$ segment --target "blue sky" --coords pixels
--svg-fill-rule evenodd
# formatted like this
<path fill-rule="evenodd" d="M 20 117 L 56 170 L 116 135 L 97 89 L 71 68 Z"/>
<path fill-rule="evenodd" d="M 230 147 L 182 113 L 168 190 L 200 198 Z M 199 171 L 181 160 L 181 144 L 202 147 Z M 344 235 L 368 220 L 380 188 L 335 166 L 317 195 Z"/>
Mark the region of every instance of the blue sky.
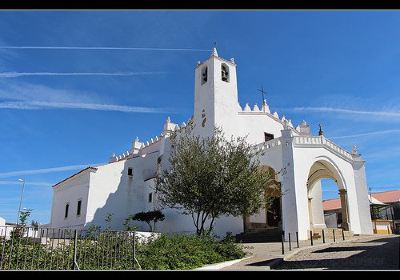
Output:
<path fill-rule="evenodd" d="M 31 218 L 44 223 L 49 222 L 52 196 L 51 185 L 74 173 L 85 165 L 107 162 L 112 153 L 121 153 L 129 149 L 132 141 L 136 136 L 145 141 L 159 134 L 164 121 L 169 115 L 173 121 L 180 123 L 190 118 L 193 108 L 194 70 L 197 61 L 206 59 L 215 40 L 220 56 L 228 58 L 234 57 L 238 65 L 238 87 L 240 104 L 262 102 L 258 90 L 261 85 L 268 91 L 267 100 L 272 110 L 284 115 L 296 125 L 304 119 L 311 125 L 314 135 L 318 130 L 318 123 L 322 124 L 326 136 L 349 150 L 356 143 L 367 162 L 367 181 L 373 192 L 399 188 L 400 84 L 400 11 L 0 11 L 0 154 L 0 216 L 15 222 L 21 185 L 17 178 L 25 178 L 26 182 L 23 207 L 34 209 Z M 336 197 L 337 188 L 329 182 L 324 185 L 324 198 Z"/>

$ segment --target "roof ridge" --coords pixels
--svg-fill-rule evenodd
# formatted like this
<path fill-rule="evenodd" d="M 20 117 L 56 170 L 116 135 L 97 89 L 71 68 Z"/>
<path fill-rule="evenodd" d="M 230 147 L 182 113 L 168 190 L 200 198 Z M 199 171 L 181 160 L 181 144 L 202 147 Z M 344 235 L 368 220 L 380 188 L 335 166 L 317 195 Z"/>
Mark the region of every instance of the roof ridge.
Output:
<path fill-rule="evenodd" d="M 392 190 L 377 192 L 372 192 L 371 194 L 383 193 L 390 192 L 400 191 L 400 189 L 396 189 L 398 190 Z"/>
<path fill-rule="evenodd" d="M 323 202 L 328 201 L 334 200 L 338 200 L 341 198 L 333 198 L 329 199 L 323 200 Z"/>

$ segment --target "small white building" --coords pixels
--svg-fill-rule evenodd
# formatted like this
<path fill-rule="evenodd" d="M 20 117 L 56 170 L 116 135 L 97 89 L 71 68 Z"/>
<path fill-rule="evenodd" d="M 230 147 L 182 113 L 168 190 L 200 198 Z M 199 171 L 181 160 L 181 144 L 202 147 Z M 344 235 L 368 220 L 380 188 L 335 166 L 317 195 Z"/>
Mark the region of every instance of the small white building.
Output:
<path fill-rule="evenodd" d="M 215 127 L 221 127 L 226 136 L 247 136 L 247 139 L 255 148 L 265 150 L 260 162 L 277 173 L 276 180 L 280 182 L 283 196 L 274 203 L 274 208 L 267 211 L 261 209 L 258 214 L 248 217 L 223 217 L 215 221 L 215 232 L 222 237 L 227 231 L 236 234 L 255 228 L 280 228 L 285 231 L 285 235 L 297 232 L 300 240 L 308 239 L 310 229 L 326 227 L 322 204 L 321 178 L 330 178 L 336 181 L 341 196 L 344 228 L 356 234 L 372 234 L 372 226 L 366 185 L 365 162 L 355 150 L 348 152 L 324 136 L 321 130 L 318 136 L 311 135 L 309 124 L 304 121 L 296 127 L 285 116 L 279 117 L 278 112 L 271 112 L 266 101 L 259 108 L 257 104 L 251 107 L 247 104 L 242 108 L 238 101 L 236 66 L 234 59 L 227 60 L 219 57 L 214 47 L 212 54 L 206 61 L 198 63 L 195 69 L 195 92 L 193 120 L 195 126 L 194 133 L 205 137 L 211 135 Z M 169 137 L 171 132 L 185 129 L 186 124 L 177 125 L 168 118 L 165 122 L 160 134 L 144 142 L 135 139 L 130 150 L 118 155 L 113 155 L 107 165 L 86 168 L 53 186 L 54 192 L 51 219 L 51 227 L 83 227 L 93 223 L 105 227 L 105 218 L 108 213 L 113 213 L 112 228 L 121 229 L 123 221 L 128 215 L 143 211 L 153 210 L 157 205 L 157 198 L 154 192 L 156 175 L 159 168 L 166 168 L 169 155 Z M 195 232 L 191 217 L 184 215 L 173 209 L 162 209 L 167 218 L 157 224 L 157 232 Z M 144 224 L 141 231 L 147 228 Z"/>

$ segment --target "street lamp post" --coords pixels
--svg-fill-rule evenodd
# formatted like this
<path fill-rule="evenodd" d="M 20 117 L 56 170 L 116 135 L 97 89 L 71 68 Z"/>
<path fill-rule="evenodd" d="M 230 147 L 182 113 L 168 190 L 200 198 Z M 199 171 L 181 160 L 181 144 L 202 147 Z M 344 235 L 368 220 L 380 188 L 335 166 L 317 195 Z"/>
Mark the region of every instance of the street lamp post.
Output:
<path fill-rule="evenodd" d="M 17 217 L 16 225 L 18 226 L 20 214 L 21 212 L 21 208 L 23 196 L 25 182 L 26 181 L 22 179 L 18 179 L 18 181 L 22 182 L 22 187 L 20 199 L 19 206 L 18 210 Z"/>

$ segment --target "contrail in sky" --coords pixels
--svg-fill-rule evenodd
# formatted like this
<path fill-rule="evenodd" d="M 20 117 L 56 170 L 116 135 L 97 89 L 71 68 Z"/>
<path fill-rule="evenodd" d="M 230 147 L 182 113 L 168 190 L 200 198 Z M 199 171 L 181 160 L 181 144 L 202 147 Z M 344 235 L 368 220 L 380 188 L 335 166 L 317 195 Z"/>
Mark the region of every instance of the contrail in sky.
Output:
<path fill-rule="evenodd" d="M 26 185 L 39 186 L 50 186 L 54 185 L 54 183 L 46 182 L 28 182 L 30 181 L 26 182 Z M 0 185 L 21 185 L 21 182 L 15 181 L 1 181 L 0 179 Z"/>
<path fill-rule="evenodd" d="M 8 102 L 0 102 L 0 109 L 32 110 L 45 109 L 81 109 L 85 110 L 106 111 L 111 111 L 129 113 L 170 113 L 177 112 L 177 109 L 160 108 L 146 107 L 130 106 L 122 105 L 106 104 L 84 103 L 53 102 L 39 101 L 10 101 Z"/>
<path fill-rule="evenodd" d="M 123 50 L 146 51 L 193 51 L 206 52 L 210 51 L 209 49 L 205 49 L 185 48 L 156 48 L 134 47 L 92 47 L 70 46 L 0 46 L 0 49 L 42 49 L 65 50 Z"/>
<path fill-rule="evenodd" d="M 385 134 L 389 134 L 400 133 L 400 129 L 394 129 L 390 130 L 374 131 L 365 133 L 349 135 L 333 137 L 329 137 L 332 139 L 339 139 L 352 138 L 368 136 L 375 135 Z"/>
<path fill-rule="evenodd" d="M 147 75 L 162 74 L 167 72 L 0 72 L 0 78 L 12 78 L 26 76 L 130 76 Z"/>
<path fill-rule="evenodd" d="M 28 170 L 16 171 L 6 172 L 0 173 L 0 178 L 5 178 L 9 177 L 22 176 L 30 175 L 43 174 L 59 172 L 75 170 L 77 170 L 85 168 L 89 166 L 93 166 L 93 167 L 104 164 L 105 163 L 95 163 L 97 164 L 76 165 L 65 166 L 59 167 L 50 168 L 38 169 Z"/>
<path fill-rule="evenodd" d="M 359 115 L 373 116 L 380 117 L 385 117 L 400 118 L 400 112 L 398 111 L 370 111 L 356 110 L 339 108 L 327 107 L 297 107 L 293 109 L 294 111 L 303 112 L 315 112 L 336 113 L 341 113 Z"/>

